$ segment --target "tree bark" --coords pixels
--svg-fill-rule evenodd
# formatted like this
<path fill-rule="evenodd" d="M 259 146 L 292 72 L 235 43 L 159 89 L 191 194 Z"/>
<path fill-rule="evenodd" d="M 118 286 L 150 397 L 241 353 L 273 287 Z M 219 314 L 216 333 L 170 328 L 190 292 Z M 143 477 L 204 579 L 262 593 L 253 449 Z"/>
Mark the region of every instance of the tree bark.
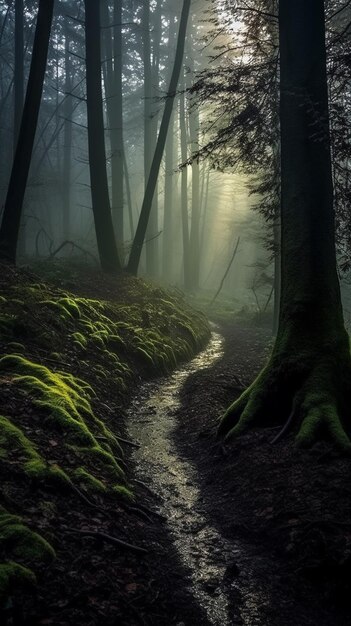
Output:
<path fill-rule="evenodd" d="M 101 265 L 104 271 L 113 273 L 121 270 L 116 244 L 111 214 L 106 166 L 106 158 L 104 129 L 101 72 L 100 8 L 100 2 L 96 0 L 85 0 L 86 55 L 87 112 L 88 122 L 88 137 L 89 157 L 92 203 L 97 243 Z"/>
<path fill-rule="evenodd" d="M 336 262 L 332 172 L 330 150 L 328 98 L 326 63 L 324 1 L 280 0 L 279 7 L 281 78 L 280 94 L 282 206 L 282 283 L 278 334 L 270 361 L 253 384 L 229 409 L 221 422 L 220 434 L 238 434 L 252 424 L 280 423 L 281 417 L 285 415 L 286 425 L 280 433 L 284 435 L 289 428 L 296 428 L 298 444 L 312 445 L 317 438 L 327 436 L 344 450 L 350 451 L 350 417 L 351 365 L 348 336 L 345 330 Z"/>
<path fill-rule="evenodd" d="M 14 159 L 9 183 L 0 232 L 0 258 L 15 264 L 18 239 L 23 203 L 28 177 L 40 107 L 44 80 L 52 21 L 54 0 L 39 0 L 37 21 L 33 46 L 31 65 L 22 117 Z"/>

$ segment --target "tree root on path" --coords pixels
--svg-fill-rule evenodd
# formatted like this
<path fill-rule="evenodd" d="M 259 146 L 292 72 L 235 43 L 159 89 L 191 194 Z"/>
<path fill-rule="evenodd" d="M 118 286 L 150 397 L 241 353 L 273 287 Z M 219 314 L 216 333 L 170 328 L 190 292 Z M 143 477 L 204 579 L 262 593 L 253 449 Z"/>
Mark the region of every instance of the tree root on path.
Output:
<path fill-rule="evenodd" d="M 86 531 L 78 529 L 71 528 L 67 528 L 67 532 L 84 536 L 94 537 L 119 546 L 120 547 L 130 550 L 136 553 L 147 554 L 148 550 L 139 546 L 134 545 L 102 532 L 98 531 Z"/>

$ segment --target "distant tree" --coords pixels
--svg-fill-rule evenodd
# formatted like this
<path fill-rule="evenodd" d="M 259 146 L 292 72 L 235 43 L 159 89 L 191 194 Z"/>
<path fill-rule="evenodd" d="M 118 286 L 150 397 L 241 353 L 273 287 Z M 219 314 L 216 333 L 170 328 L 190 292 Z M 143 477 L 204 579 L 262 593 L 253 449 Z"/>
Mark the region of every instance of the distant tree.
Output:
<path fill-rule="evenodd" d="M 181 210 L 182 232 L 183 266 L 183 280 L 184 288 L 187 292 L 191 287 L 190 247 L 189 234 L 188 197 L 188 169 L 186 166 L 182 168 L 181 175 Z M 183 67 L 182 84 L 181 82 L 182 92 L 180 96 L 179 119 L 180 132 L 181 154 L 181 161 L 184 165 L 188 160 L 187 121 L 187 112 L 186 107 L 185 84 L 184 69 Z"/>
<path fill-rule="evenodd" d="M 69 48 L 69 28 L 68 17 L 65 16 L 64 21 L 65 43 L 64 65 L 65 69 L 65 91 L 64 114 L 64 133 L 63 176 L 64 184 L 62 192 L 62 222 L 63 240 L 69 240 L 71 228 L 71 179 L 72 161 L 71 157 L 72 149 L 72 128 L 73 106 L 72 89 L 73 85 L 72 76 L 71 56 Z"/>
<path fill-rule="evenodd" d="M 197 155 L 199 151 L 199 135 L 200 119 L 199 108 L 196 103 L 190 102 L 189 119 L 189 125 L 191 148 L 194 157 L 191 164 L 192 174 L 191 184 L 192 184 L 191 216 L 190 233 L 190 263 L 189 267 L 190 273 L 189 278 L 191 290 L 196 291 L 199 289 L 200 274 L 200 166 L 199 159 Z M 191 44 L 188 51 L 188 60 L 190 68 L 189 79 L 193 84 L 195 72 L 194 45 L 195 34 L 194 21 L 194 15 L 193 20 L 191 38 L 189 37 Z"/>
<path fill-rule="evenodd" d="M 14 153 L 15 151 L 22 117 L 24 97 L 24 20 L 23 11 L 24 9 L 23 0 L 15 0 L 15 57 L 14 80 Z"/>
<path fill-rule="evenodd" d="M 111 214 L 106 165 L 106 155 L 105 146 L 101 73 L 100 7 L 100 0 L 85 0 L 86 72 L 87 100 L 88 134 L 89 158 L 92 203 L 97 243 L 101 265 L 104 271 L 114 273 L 121 269 L 115 238 Z"/>
<path fill-rule="evenodd" d="M 26 95 L 11 174 L 4 209 L 0 232 L 0 258 L 15 263 L 21 217 L 24 197 L 27 183 L 37 125 L 42 94 L 48 51 L 54 4 L 54 0 L 39 0 L 37 22 L 33 47 L 31 64 Z"/>
<path fill-rule="evenodd" d="M 163 226 L 162 241 L 162 267 L 163 275 L 166 280 L 170 279 L 172 275 L 174 256 L 174 229 L 175 225 L 174 214 L 174 205 L 173 201 L 174 193 L 174 182 L 175 156 L 175 145 L 176 141 L 175 132 L 175 112 L 173 108 L 168 131 L 165 152 L 165 177 Z M 168 59 L 170 60 L 174 51 L 176 30 L 175 17 L 173 11 L 170 16 L 168 43 Z M 172 67 L 169 62 L 170 72 Z"/>
<path fill-rule="evenodd" d="M 254 425 L 280 424 L 283 417 L 286 421 L 276 440 L 289 428 L 297 428 L 297 441 L 302 444 L 312 444 L 321 436 L 328 436 L 343 449 L 350 451 L 350 422 L 351 363 L 349 341 L 344 325 L 336 261 L 332 170 L 331 163 L 325 34 L 324 0 L 295 0 L 279 0 L 280 57 L 280 98 L 282 205 L 282 285 L 279 329 L 271 358 L 256 380 L 228 410 L 222 420 L 219 430 L 221 435 L 235 435 Z"/>
<path fill-rule="evenodd" d="M 127 269 L 131 274 L 137 274 L 140 260 L 141 253 L 146 233 L 159 173 L 167 137 L 168 130 L 171 117 L 182 65 L 191 0 L 184 0 L 179 27 L 177 46 L 173 70 L 171 78 L 156 147 L 153 158 L 145 192 L 143 203 L 139 220 L 131 251 Z"/>
<path fill-rule="evenodd" d="M 105 77 L 105 87 L 107 112 L 111 150 L 111 169 L 112 217 L 120 253 L 123 248 L 125 226 L 124 221 L 124 153 L 123 130 L 123 49 L 122 0 L 114 0 L 113 4 L 112 21 L 110 17 L 108 2 L 102 2 L 102 12 L 104 24 L 103 40 L 105 45 L 106 62 Z"/>
<path fill-rule="evenodd" d="M 157 100 L 159 93 L 160 48 L 162 33 L 162 8 L 163 0 L 157 0 L 156 5 L 152 13 L 150 3 L 144 2 L 143 7 L 142 32 L 143 46 L 144 86 L 144 185 L 146 191 L 157 141 L 159 113 Z M 158 215 L 158 195 L 157 191 L 158 183 L 157 179 L 147 226 L 147 234 L 145 246 L 146 252 L 146 270 L 149 275 L 156 276 L 159 272 Z M 153 34 L 151 37 L 151 29 Z"/>

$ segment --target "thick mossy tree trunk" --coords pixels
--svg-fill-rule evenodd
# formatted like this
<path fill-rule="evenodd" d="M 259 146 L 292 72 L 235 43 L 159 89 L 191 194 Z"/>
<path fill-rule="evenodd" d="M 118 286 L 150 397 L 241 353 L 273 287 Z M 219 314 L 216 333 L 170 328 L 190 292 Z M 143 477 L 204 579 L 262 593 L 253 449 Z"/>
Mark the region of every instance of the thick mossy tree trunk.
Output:
<path fill-rule="evenodd" d="M 239 433 L 251 425 L 284 425 L 277 438 L 291 428 L 297 430 L 297 443 L 310 445 L 320 437 L 332 438 L 341 448 L 349 450 L 351 373 L 349 342 L 344 326 L 335 252 L 332 174 L 330 153 L 326 62 L 324 1 L 280 0 L 281 117 L 282 213 L 282 287 L 279 326 L 276 342 L 269 362 L 251 386 L 228 410 L 221 422 L 220 433 L 230 435 Z"/>

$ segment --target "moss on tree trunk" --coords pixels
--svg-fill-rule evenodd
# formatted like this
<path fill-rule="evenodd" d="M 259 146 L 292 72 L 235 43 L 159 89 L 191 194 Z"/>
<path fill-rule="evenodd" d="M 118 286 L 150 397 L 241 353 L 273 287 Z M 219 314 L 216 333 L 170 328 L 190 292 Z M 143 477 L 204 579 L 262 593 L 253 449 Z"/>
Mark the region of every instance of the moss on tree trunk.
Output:
<path fill-rule="evenodd" d="M 219 432 L 228 435 L 242 432 L 248 425 L 284 424 L 297 430 L 297 442 L 310 445 L 320 436 L 327 435 L 343 449 L 351 449 L 348 437 L 351 376 L 351 363 L 348 336 L 344 327 L 340 290 L 336 265 L 332 175 L 330 150 L 325 38 L 324 0 L 311 0 L 308 4 L 302 0 L 280 0 L 279 9 L 281 76 L 281 101 L 280 105 L 282 186 L 282 285 L 279 328 L 273 352 L 268 364 L 256 380 L 228 410 L 221 421 Z"/>

